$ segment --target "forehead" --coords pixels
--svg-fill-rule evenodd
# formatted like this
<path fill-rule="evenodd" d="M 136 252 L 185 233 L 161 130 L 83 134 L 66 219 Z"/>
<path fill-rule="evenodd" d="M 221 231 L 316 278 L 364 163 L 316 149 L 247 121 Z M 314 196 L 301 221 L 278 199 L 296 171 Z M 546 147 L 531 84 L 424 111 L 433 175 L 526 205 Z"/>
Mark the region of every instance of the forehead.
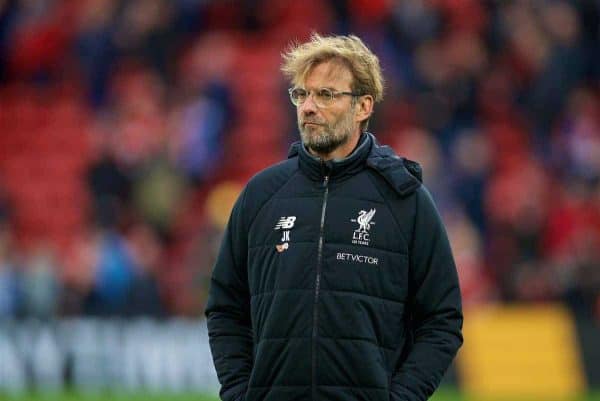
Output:
<path fill-rule="evenodd" d="M 330 60 L 330 61 L 321 62 L 310 69 L 306 75 L 303 86 L 307 88 L 316 88 L 327 87 L 339 90 L 350 90 L 353 77 L 350 70 L 343 62 Z"/>

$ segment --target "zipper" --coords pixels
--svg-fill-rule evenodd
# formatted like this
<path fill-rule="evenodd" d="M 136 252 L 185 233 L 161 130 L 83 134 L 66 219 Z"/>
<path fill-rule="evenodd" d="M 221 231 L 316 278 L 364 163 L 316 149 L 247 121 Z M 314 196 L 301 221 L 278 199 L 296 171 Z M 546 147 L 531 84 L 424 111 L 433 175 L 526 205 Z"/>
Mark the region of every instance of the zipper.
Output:
<path fill-rule="evenodd" d="M 324 231 L 324 227 L 329 187 L 328 189 L 329 176 L 325 175 L 322 185 L 325 188 L 322 207 L 318 246 L 318 250 L 317 269 L 315 283 L 315 291 L 313 311 L 312 347 L 312 400 L 316 401 L 316 367 L 317 363 L 316 359 L 318 317 L 318 301 L 320 286 L 320 277 L 323 253 Z"/>

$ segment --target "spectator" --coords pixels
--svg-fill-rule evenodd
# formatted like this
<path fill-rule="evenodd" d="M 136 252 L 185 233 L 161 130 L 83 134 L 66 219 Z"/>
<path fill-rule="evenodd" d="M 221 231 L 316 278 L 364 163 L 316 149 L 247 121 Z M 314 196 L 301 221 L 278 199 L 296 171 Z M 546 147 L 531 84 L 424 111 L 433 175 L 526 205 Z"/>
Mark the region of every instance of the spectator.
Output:
<path fill-rule="evenodd" d="M 130 229 L 130 232 L 127 238 L 128 248 L 133 260 L 133 264 L 135 268 L 134 276 L 130 287 L 127 301 L 125 305 L 125 314 L 128 316 L 143 316 L 160 318 L 165 316 L 165 310 L 162 298 L 159 281 L 161 270 L 164 265 L 164 256 L 162 252 L 162 245 L 156 232 L 148 225 L 140 223 Z"/>
<path fill-rule="evenodd" d="M 20 291 L 19 278 L 17 273 L 17 269 L 12 240 L 12 234 L 8 222 L 5 221 L 5 218 L 0 211 L 0 319 L 15 318 L 18 314 L 22 306 L 23 299 Z"/>
<path fill-rule="evenodd" d="M 29 255 L 24 264 L 21 283 L 24 301 L 23 310 L 24 316 L 42 319 L 49 319 L 55 317 L 58 310 L 60 285 L 57 274 L 60 268 L 57 264 L 55 253 L 51 245 L 40 243 L 35 248 Z"/>
<path fill-rule="evenodd" d="M 119 316 L 124 314 L 134 276 L 134 269 L 132 257 L 126 245 L 125 239 L 119 232 L 112 230 L 98 232 L 95 236 L 93 246 L 97 247 L 97 264 L 94 268 L 94 278 L 92 290 L 86 301 L 86 313 L 99 316 Z"/>

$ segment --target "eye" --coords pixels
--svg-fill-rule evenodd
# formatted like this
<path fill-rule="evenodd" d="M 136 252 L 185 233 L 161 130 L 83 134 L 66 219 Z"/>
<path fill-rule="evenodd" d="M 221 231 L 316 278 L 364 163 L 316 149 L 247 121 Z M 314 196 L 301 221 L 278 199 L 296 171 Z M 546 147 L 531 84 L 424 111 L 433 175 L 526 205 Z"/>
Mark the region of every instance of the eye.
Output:
<path fill-rule="evenodd" d="M 331 101 L 333 97 L 333 93 L 330 89 L 326 88 L 320 88 L 316 93 L 317 98 L 323 102 L 327 102 Z"/>
<path fill-rule="evenodd" d="M 296 88 L 291 91 L 291 95 L 293 99 L 299 100 L 303 100 L 306 98 L 307 94 L 306 90 L 300 88 Z"/>

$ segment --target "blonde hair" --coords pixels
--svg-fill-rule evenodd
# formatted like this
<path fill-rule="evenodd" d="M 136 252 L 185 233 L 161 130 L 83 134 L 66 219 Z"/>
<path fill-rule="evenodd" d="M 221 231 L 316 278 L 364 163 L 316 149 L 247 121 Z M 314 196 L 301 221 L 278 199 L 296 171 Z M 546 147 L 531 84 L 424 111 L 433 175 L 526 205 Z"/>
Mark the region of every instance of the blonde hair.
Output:
<path fill-rule="evenodd" d="M 286 52 L 282 54 L 283 62 L 281 69 L 284 75 L 295 85 L 303 81 L 311 70 L 318 64 L 332 60 L 338 60 L 351 70 L 353 80 L 351 86 L 352 92 L 358 93 L 362 95 L 371 95 L 376 103 L 383 99 L 384 81 L 378 59 L 357 36 L 352 35 L 346 36 L 322 36 L 317 33 L 313 33 L 309 41 L 301 44 L 293 42 Z"/>

